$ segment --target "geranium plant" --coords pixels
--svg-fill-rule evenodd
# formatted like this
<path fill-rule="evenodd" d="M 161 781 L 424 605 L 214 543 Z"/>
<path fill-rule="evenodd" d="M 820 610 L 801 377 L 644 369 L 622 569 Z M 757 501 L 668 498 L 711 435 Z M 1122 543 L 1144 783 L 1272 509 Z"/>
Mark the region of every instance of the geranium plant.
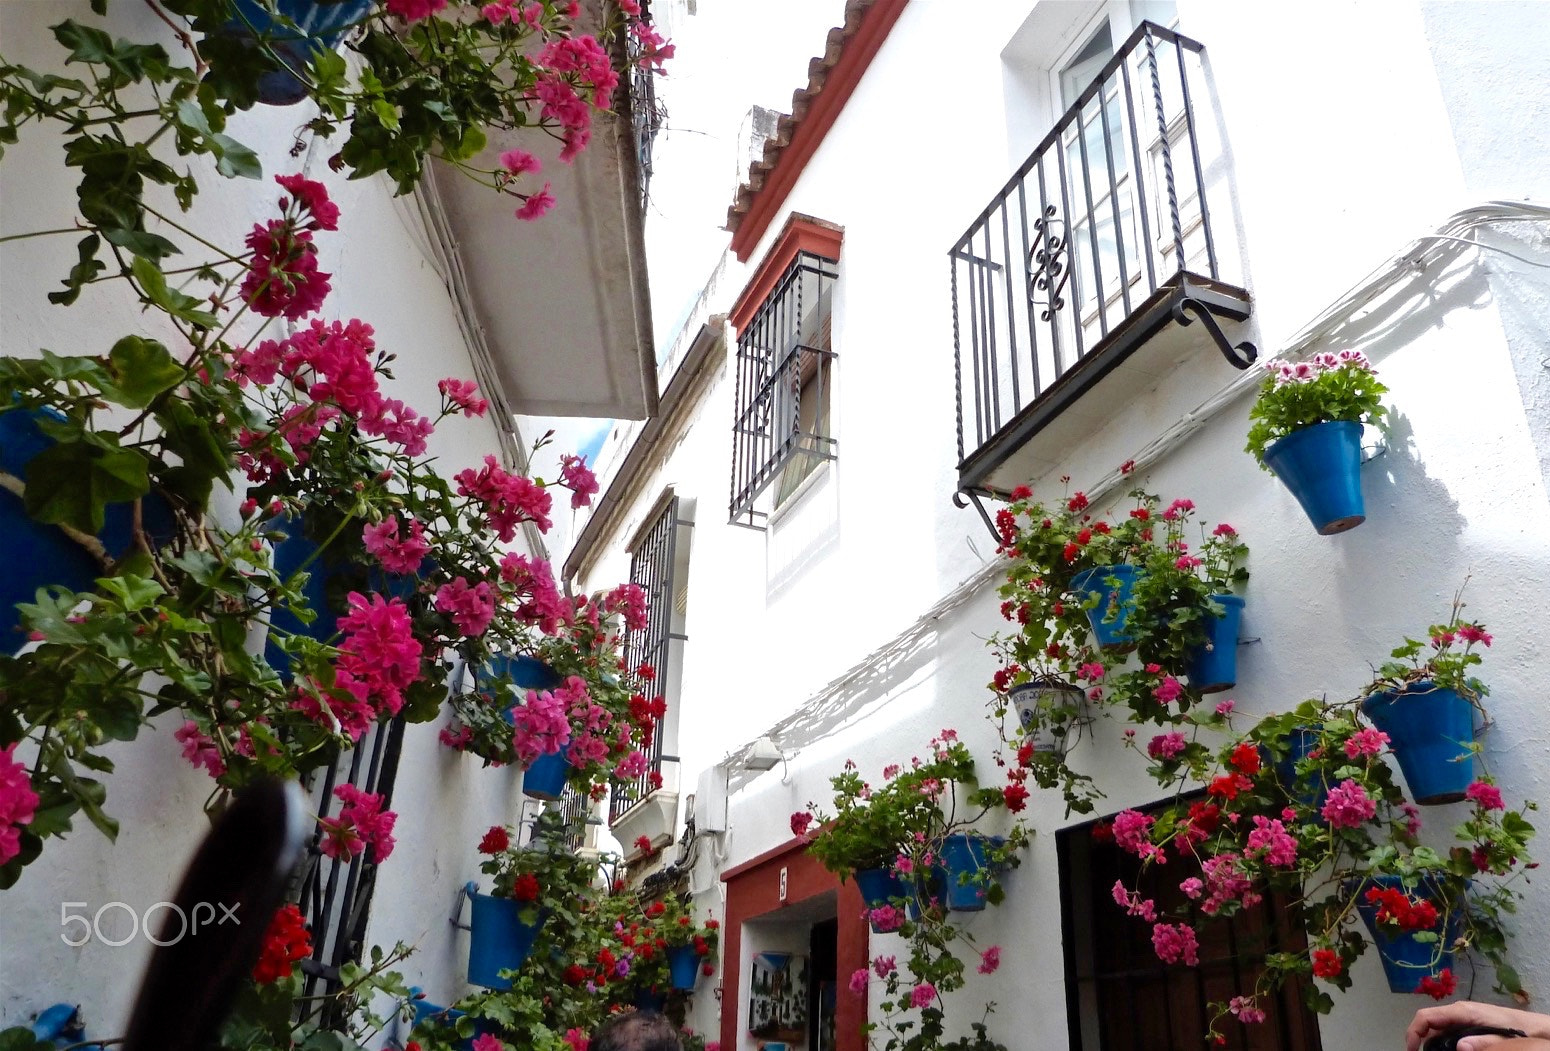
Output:
<path fill-rule="evenodd" d="M 1445 623 L 1431 625 L 1425 639 L 1406 638 L 1402 645 L 1391 651 L 1391 659 L 1378 667 L 1368 693 L 1395 693 L 1428 681 L 1434 688 L 1449 689 L 1477 705 L 1489 692 L 1488 686 L 1470 672 L 1483 661 L 1481 649 L 1490 648 L 1493 638 L 1480 623 L 1462 619 L 1463 603 L 1456 598 L 1450 619 Z"/>
<path fill-rule="evenodd" d="M 1251 424 L 1246 449 L 1266 469 L 1265 450 L 1289 434 L 1320 423 L 1342 421 L 1378 425 L 1385 413 L 1380 399 L 1387 391 L 1361 351 L 1322 352 L 1304 361 L 1271 360 L 1264 363 L 1268 373 L 1250 413 Z"/>

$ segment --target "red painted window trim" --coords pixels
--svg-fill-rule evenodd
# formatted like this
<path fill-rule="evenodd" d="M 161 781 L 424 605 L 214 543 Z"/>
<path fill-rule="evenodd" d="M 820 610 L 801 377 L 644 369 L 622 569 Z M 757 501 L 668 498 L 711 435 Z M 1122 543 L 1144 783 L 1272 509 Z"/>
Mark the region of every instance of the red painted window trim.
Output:
<path fill-rule="evenodd" d="M 810 252 L 837 262 L 840 257 L 843 229 L 813 218 L 794 213 L 788 219 L 784 229 L 732 306 L 728 317 L 734 329 L 740 333 L 764 303 L 799 252 Z"/>
<path fill-rule="evenodd" d="M 731 239 L 731 249 L 740 261 L 745 262 L 771 225 L 794 185 L 832 126 L 909 0 L 877 0 L 825 78 L 822 90 L 813 97 L 810 107 L 753 198 Z"/>
<path fill-rule="evenodd" d="M 851 993 L 847 984 L 850 974 L 869 965 L 869 927 L 863 915 L 864 903 L 853 879 L 842 884 L 805 852 L 805 841 L 793 840 L 722 873 L 726 888 L 726 921 L 722 929 L 722 959 L 721 1046 L 728 1051 L 741 1047 L 738 1023 L 744 992 L 741 986 L 742 928 L 749 921 L 778 914 L 782 909 L 837 890 L 837 931 L 835 1051 L 866 1051 L 866 1041 L 861 1029 L 866 1021 L 867 1005 L 865 996 Z M 785 867 L 787 875 L 786 901 L 780 901 L 780 870 Z"/>

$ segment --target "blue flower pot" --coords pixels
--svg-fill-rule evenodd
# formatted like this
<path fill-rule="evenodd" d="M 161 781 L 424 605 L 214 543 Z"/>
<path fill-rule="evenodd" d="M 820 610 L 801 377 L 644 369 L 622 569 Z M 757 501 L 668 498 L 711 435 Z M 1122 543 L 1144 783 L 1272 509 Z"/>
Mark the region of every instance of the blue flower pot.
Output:
<path fill-rule="evenodd" d="M 303 71 L 318 53 L 336 48 L 351 27 L 370 14 L 373 6 L 372 0 L 273 0 L 273 8 L 283 18 L 278 18 L 257 0 L 233 0 L 237 15 L 225 25 L 224 34 L 249 41 L 254 48 L 262 41 L 286 66 Z M 307 85 L 286 68 L 262 74 L 258 84 L 258 100 L 269 105 L 292 105 L 307 97 Z"/>
<path fill-rule="evenodd" d="M 1328 799 L 1328 787 L 1321 783 L 1316 786 L 1310 785 L 1302 791 L 1298 791 L 1296 764 L 1308 755 L 1317 745 L 1319 734 L 1317 727 L 1295 727 L 1287 736 L 1288 753 L 1286 758 L 1276 762 L 1274 768 L 1280 784 L 1297 806 L 1310 811 L 1317 816 Z"/>
<path fill-rule="evenodd" d="M 636 994 L 634 1002 L 637 1009 L 643 1011 L 653 1011 L 659 1013 L 663 1011 L 666 1005 L 666 996 L 652 990 L 641 990 Z"/>
<path fill-rule="evenodd" d="M 1403 931 L 1390 926 L 1380 928 L 1376 921 L 1378 906 L 1365 900 L 1366 890 L 1357 896 L 1356 906 L 1378 950 L 1385 974 L 1392 993 L 1417 993 L 1422 979 L 1436 976 L 1443 968 L 1453 968 L 1455 954 L 1446 948 L 1456 942 L 1462 926 L 1462 913 L 1456 909 L 1442 914 L 1438 924 L 1429 930 L 1439 935 L 1438 942 L 1419 942 L 1415 938 L 1416 931 Z M 1403 890 L 1402 881 L 1396 876 L 1384 875 L 1369 878 L 1368 883 L 1385 889 L 1391 887 Z M 1428 893 L 1428 885 L 1424 880 L 1417 889 L 1423 894 Z"/>
<path fill-rule="evenodd" d="M 1134 640 L 1127 630 L 1128 619 L 1133 610 L 1133 588 L 1138 575 L 1136 567 L 1126 564 L 1104 567 L 1097 567 L 1080 572 L 1072 578 L 1071 591 L 1085 600 L 1094 592 L 1100 596 L 1098 604 L 1087 612 L 1092 631 L 1100 648 L 1107 650 L 1123 650 L 1134 646 Z M 1108 619 L 1111 605 L 1114 612 L 1113 619 Z"/>
<path fill-rule="evenodd" d="M 568 759 L 568 743 L 555 753 L 540 755 L 529 765 L 524 773 L 522 791 L 528 797 L 546 801 L 558 800 L 563 793 L 571 768 Z"/>
<path fill-rule="evenodd" d="M 891 868 L 882 867 L 854 871 L 854 877 L 859 891 L 869 909 L 878 907 L 906 897 L 907 892 L 904 882 L 895 875 Z"/>
<path fill-rule="evenodd" d="M 542 914 L 536 923 L 525 923 L 521 916 L 522 909 L 533 907 L 511 899 L 473 893 L 471 897 L 471 910 L 468 979 L 471 983 L 492 989 L 510 990 L 510 981 L 500 977 L 500 971 L 519 969 L 532 950 L 535 939 L 544 922 Z"/>
<path fill-rule="evenodd" d="M 486 679 L 503 674 L 509 678 L 513 686 L 523 693 L 503 708 L 503 716 L 508 723 L 514 723 L 514 707 L 525 699 L 525 691 L 530 690 L 544 691 L 551 690 L 563 683 L 563 678 L 551 666 L 529 655 L 503 656 L 494 657 L 481 671 L 475 673 L 476 687 L 479 679 Z M 492 694 L 486 694 L 494 704 L 499 702 Z"/>
<path fill-rule="evenodd" d="M 37 522 L 27 515 L 22 498 L 0 488 L 0 534 L 5 540 L 5 572 L 0 574 L 0 651 L 13 652 L 25 641 L 19 636 L 20 620 L 17 603 L 34 603 L 38 588 L 56 584 L 77 592 L 92 590 L 93 582 L 105 572 L 96 559 L 55 525 Z M 12 410 L 0 414 L 0 469 L 26 482 L 30 461 L 55 443 L 37 426 L 40 417 L 64 418 L 51 410 Z M 97 536 L 111 557 L 122 557 L 133 544 L 133 507 L 130 502 L 107 505 L 103 529 Z M 175 531 L 175 520 L 169 503 L 153 492 L 142 498 L 142 525 L 154 545 L 168 541 Z"/>
<path fill-rule="evenodd" d="M 907 911 L 910 919 L 918 921 L 923 913 L 929 908 L 933 900 L 940 904 L 945 904 L 948 880 L 947 873 L 943 866 L 932 866 L 930 872 L 923 874 L 918 870 L 907 883 Z"/>
<path fill-rule="evenodd" d="M 1456 802 L 1465 798 L 1465 791 L 1474 778 L 1474 764 L 1468 746 L 1473 740 L 1474 706 L 1453 689 L 1436 687 L 1429 681 L 1417 682 L 1396 693 L 1374 693 L 1362 701 L 1361 710 L 1390 740 L 1390 744 L 1415 802 L 1428 805 Z"/>
<path fill-rule="evenodd" d="M 283 533 L 285 538 L 273 546 L 273 565 L 277 575 L 286 580 L 305 566 L 307 579 L 301 590 L 305 603 L 317 615 L 306 625 L 287 608 L 271 609 L 270 622 L 274 629 L 266 642 L 265 659 L 288 682 L 292 676 L 290 660 L 282 648 L 283 639 L 295 633 L 323 643 L 337 634 L 340 610 L 328 602 L 330 580 L 351 573 L 364 573 L 364 569 L 332 550 L 320 550 L 319 544 L 305 535 L 303 515 L 283 513 L 266 524 L 268 530 Z"/>
<path fill-rule="evenodd" d="M 954 834 L 946 837 L 941 845 L 941 855 L 946 874 L 945 903 L 951 911 L 979 911 L 985 908 L 985 888 L 975 880 L 976 875 L 987 868 L 986 841 L 982 835 Z"/>
<path fill-rule="evenodd" d="M 410 1001 L 413 1017 L 410 1030 L 411 1034 L 424 1028 L 455 1027 L 457 1020 L 463 1017 L 465 1012 L 431 1003 L 422 999 L 414 999 Z M 456 1051 L 472 1051 L 474 1039 L 490 1032 L 489 1026 L 482 1020 L 476 1019 L 473 1034 L 466 1039 L 458 1040 L 454 1039 L 450 1046 Z M 416 988 L 410 991 L 417 993 Z"/>
<path fill-rule="evenodd" d="M 681 991 L 690 991 L 694 989 L 700 975 L 701 959 L 692 945 L 672 946 L 666 950 L 672 987 Z"/>
<path fill-rule="evenodd" d="M 1360 525 L 1365 519 L 1360 480 L 1362 424 L 1355 421 L 1334 421 L 1316 424 L 1294 432 L 1272 444 L 1264 451 L 1264 462 L 1290 490 L 1321 536 L 1340 533 Z"/>
<path fill-rule="evenodd" d="M 1224 609 L 1221 616 L 1207 616 L 1204 622 L 1207 638 L 1207 642 L 1194 652 L 1187 674 L 1194 689 L 1203 694 L 1225 691 L 1237 684 L 1236 653 L 1242 613 L 1245 603 L 1242 598 L 1231 594 L 1217 594 L 1210 598 Z"/>

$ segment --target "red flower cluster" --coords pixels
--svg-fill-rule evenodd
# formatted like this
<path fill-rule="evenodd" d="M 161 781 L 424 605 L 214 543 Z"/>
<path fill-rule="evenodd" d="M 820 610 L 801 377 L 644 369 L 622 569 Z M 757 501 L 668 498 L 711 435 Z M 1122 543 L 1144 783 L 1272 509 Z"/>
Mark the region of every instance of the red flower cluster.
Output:
<path fill-rule="evenodd" d="M 1240 773 L 1250 777 L 1258 773 L 1261 768 L 1261 756 L 1258 746 L 1250 742 L 1245 741 L 1235 747 L 1229 761 L 1231 766 Z"/>
<path fill-rule="evenodd" d="M 1323 948 L 1312 951 L 1312 971 L 1315 976 L 1323 978 L 1334 978 L 1339 976 L 1343 969 L 1343 962 L 1337 952 L 1332 949 Z"/>
<path fill-rule="evenodd" d="M 1435 976 L 1426 976 L 1421 979 L 1417 991 L 1423 994 L 1429 995 L 1436 1000 L 1441 1000 L 1453 994 L 1457 987 L 1457 981 L 1450 968 L 1444 968 Z"/>
<path fill-rule="evenodd" d="M 1023 810 L 1026 806 L 1026 802 L 1030 795 L 1029 791 L 1023 784 L 1014 782 L 1006 786 L 1003 790 L 1003 796 L 1005 804 L 1010 811 L 1015 813 Z"/>
<path fill-rule="evenodd" d="M 295 963 L 309 956 L 312 951 L 310 936 L 299 908 L 293 904 L 286 904 L 276 912 L 265 933 L 259 958 L 252 971 L 253 979 L 260 984 L 270 984 L 292 974 Z"/>
<path fill-rule="evenodd" d="M 486 833 L 478 845 L 478 852 L 485 854 L 495 854 L 506 850 L 510 844 L 510 838 L 506 829 L 501 826 L 492 826 Z"/>
<path fill-rule="evenodd" d="M 1437 926 L 1439 915 L 1437 909 L 1431 902 L 1424 899 L 1413 899 L 1398 889 L 1373 887 L 1365 895 L 1367 903 L 1379 905 L 1376 921 L 1379 925 L 1394 924 L 1405 930 L 1425 930 Z"/>
<path fill-rule="evenodd" d="M 515 900 L 521 902 L 532 902 L 537 900 L 541 892 L 541 886 L 536 876 L 530 873 L 522 873 L 516 877 L 513 883 L 511 897 Z"/>

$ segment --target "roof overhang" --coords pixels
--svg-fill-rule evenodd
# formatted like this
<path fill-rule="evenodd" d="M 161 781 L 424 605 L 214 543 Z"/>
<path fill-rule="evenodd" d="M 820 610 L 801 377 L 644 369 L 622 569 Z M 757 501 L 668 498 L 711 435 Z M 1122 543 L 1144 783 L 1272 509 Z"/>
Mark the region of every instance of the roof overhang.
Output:
<path fill-rule="evenodd" d="M 526 130 L 492 133 L 488 149 L 472 163 L 483 168 L 497 168 L 499 152 L 519 146 L 541 157 L 544 169 L 531 186 L 551 182 L 556 204 L 550 212 L 532 223 L 515 219 L 516 200 L 456 173 L 447 172 L 436 184 L 473 311 L 489 351 L 492 369 L 507 408 L 521 415 L 643 419 L 656 413 L 658 394 L 643 233 L 643 215 L 628 91 L 619 91 L 615 110 L 595 113 L 591 144 L 570 164 L 558 160 L 558 144 Z"/>

